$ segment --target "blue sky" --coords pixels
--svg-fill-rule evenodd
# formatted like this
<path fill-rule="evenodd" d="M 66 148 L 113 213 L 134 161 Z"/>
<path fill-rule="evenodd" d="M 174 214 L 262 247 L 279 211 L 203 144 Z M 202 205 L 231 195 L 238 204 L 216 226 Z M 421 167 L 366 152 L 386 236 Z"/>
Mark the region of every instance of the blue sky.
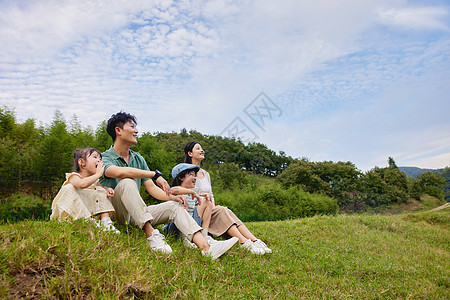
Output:
<path fill-rule="evenodd" d="M 307 157 L 313 161 L 352 161 L 360 170 L 368 170 L 376 166 L 386 166 L 388 157 L 393 156 L 398 165 L 440 169 L 450 164 L 450 1 L 363 0 L 273 1 L 94 1 L 66 1 L 60 0 L 8 1 L 0 0 L 0 105 L 14 106 L 19 122 L 31 117 L 45 124 L 50 124 L 56 109 L 60 110 L 68 121 L 75 114 L 84 126 L 94 127 L 117 111 L 122 110 L 136 114 L 140 132 L 178 131 L 182 128 L 194 129 L 206 134 L 230 136 L 235 125 L 241 128 L 234 133 L 240 137 L 250 133 L 251 139 L 294 157 Z M 258 125 L 245 110 L 260 109 Z M 261 103 L 261 91 L 274 110 L 265 110 Z"/>

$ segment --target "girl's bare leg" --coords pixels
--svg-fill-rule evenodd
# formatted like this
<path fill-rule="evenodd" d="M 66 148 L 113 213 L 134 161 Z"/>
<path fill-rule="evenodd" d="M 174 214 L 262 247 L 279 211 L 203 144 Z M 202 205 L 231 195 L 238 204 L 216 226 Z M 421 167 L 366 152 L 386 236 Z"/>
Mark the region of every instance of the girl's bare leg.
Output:
<path fill-rule="evenodd" d="M 104 213 L 100 213 L 100 220 L 106 217 L 110 217 L 110 216 L 109 212 L 102 212 Z"/>

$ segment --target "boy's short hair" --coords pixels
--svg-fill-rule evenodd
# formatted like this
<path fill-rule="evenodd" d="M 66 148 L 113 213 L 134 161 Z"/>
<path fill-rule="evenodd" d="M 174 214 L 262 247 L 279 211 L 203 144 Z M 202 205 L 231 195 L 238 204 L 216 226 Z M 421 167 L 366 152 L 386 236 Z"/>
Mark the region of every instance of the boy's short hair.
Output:
<path fill-rule="evenodd" d="M 106 127 L 106 129 L 108 133 L 111 137 L 114 144 L 116 137 L 115 128 L 118 127 L 123 129 L 124 124 L 128 122 L 134 122 L 134 124 L 137 124 L 136 117 L 133 115 L 122 111 L 120 112 L 112 115 L 107 122 Z"/>

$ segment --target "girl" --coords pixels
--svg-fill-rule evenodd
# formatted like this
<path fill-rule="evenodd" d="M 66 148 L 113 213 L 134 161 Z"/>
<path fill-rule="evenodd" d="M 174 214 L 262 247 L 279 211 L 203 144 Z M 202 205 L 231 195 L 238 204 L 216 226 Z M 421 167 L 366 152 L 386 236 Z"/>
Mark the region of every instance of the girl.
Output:
<path fill-rule="evenodd" d="M 214 197 L 212 192 L 210 176 L 208 172 L 200 168 L 198 172 L 194 190 L 198 193 L 205 193 L 209 194 L 213 205 L 211 215 L 210 223 L 208 227 L 208 231 L 215 236 L 219 236 L 226 233 L 230 236 L 238 238 L 242 246 L 254 254 L 260 254 L 271 253 L 272 251 L 264 242 L 254 236 L 237 216 L 229 209 L 223 206 L 214 205 Z M 194 141 L 187 143 L 184 149 L 185 155 L 185 163 L 188 163 L 196 165 L 200 167 L 201 162 L 205 157 L 205 153 L 200 144 Z M 202 202 L 199 208 L 201 209 Z"/>
<path fill-rule="evenodd" d="M 94 223 L 98 226 L 102 226 L 104 230 L 116 233 L 120 233 L 114 226 L 110 217 L 115 211 L 108 197 L 114 197 L 114 191 L 112 188 L 104 187 L 99 184 L 98 179 L 102 176 L 104 169 L 103 163 L 101 159 L 101 153 L 97 150 L 93 148 L 87 148 L 85 149 L 78 149 L 74 151 L 74 168 L 72 173 L 66 173 L 66 180 L 63 184 L 60 190 L 54 199 L 52 205 L 52 212 L 50 219 L 64 220 L 69 216 L 75 219 L 83 218 L 89 220 L 91 217 L 95 219 L 98 215 L 101 220 Z"/>

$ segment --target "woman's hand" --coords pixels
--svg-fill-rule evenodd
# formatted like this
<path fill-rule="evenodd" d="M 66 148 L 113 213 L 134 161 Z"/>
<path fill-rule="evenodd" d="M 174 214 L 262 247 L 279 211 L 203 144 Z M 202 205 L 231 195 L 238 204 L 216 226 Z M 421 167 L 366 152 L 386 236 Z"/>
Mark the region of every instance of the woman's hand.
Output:
<path fill-rule="evenodd" d="M 175 201 L 180 203 L 185 207 L 183 208 L 187 209 L 187 203 L 186 199 L 182 196 L 169 195 L 170 200 Z"/>

